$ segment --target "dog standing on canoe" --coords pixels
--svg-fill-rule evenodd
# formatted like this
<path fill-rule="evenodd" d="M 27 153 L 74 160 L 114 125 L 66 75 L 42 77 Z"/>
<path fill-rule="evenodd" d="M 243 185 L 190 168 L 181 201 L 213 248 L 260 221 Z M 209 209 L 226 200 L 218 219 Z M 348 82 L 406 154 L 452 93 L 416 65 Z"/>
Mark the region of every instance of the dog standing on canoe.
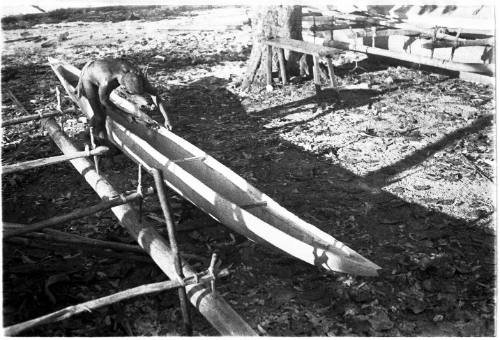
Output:
<path fill-rule="evenodd" d="M 112 91 L 121 85 L 131 94 L 141 95 L 146 94 L 150 95 L 164 117 L 164 125 L 171 131 L 171 125 L 162 101 L 158 94 L 158 91 L 151 85 L 147 79 L 138 68 L 127 61 L 122 59 L 103 59 L 88 62 L 82 69 L 76 90 L 78 98 L 85 94 L 94 112 L 94 116 L 90 119 L 90 125 L 93 129 L 97 139 L 106 140 L 106 131 L 105 126 L 106 114 L 103 106 L 108 109 L 118 109 L 109 98 Z"/>

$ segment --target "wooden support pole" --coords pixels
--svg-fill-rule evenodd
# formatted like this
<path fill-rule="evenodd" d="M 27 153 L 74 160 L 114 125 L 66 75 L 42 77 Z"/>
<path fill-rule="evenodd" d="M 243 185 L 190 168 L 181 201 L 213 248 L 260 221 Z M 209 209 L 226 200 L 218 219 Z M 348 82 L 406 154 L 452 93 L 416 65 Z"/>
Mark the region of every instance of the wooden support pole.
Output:
<path fill-rule="evenodd" d="M 42 230 L 45 233 L 37 233 L 29 234 L 28 236 L 61 242 L 66 242 L 68 243 L 88 245 L 90 246 L 111 249 L 117 251 L 121 251 L 132 252 L 146 255 L 143 249 L 136 245 L 128 244 L 124 243 L 100 240 L 86 237 L 74 234 L 68 233 L 62 231 L 49 228 L 46 228 Z"/>
<path fill-rule="evenodd" d="M 31 115 L 24 106 L 11 91 L 12 90 L 8 89 L 6 91 L 7 94 L 11 99 L 19 108 L 20 109 L 24 112 L 24 114 L 29 116 Z"/>
<path fill-rule="evenodd" d="M 221 335 L 246 336 L 256 336 L 257 334 L 232 308 L 219 294 L 213 294 L 204 284 L 190 284 L 185 287 L 190 301 Z M 120 222 L 137 241 L 141 247 L 145 250 L 164 273 L 173 281 L 181 281 L 175 270 L 173 254 L 165 239 L 146 221 L 140 222 L 137 212 L 128 204 L 112 207 L 112 211 Z M 70 161 L 77 170 L 101 198 L 116 196 L 118 193 L 104 177 L 97 175 L 92 162 L 84 158 L 78 158 Z M 43 124 L 51 137 L 64 153 L 76 152 L 76 148 L 69 139 L 60 129 L 54 119 L 50 118 Z M 197 274 L 186 262 L 182 260 L 183 271 L 187 277 Z"/>
<path fill-rule="evenodd" d="M 25 237 L 13 237 L 3 241 L 12 244 L 20 245 L 24 247 L 30 247 L 52 251 L 56 250 L 62 252 L 70 253 L 81 252 L 85 255 L 90 256 L 99 256 L 107 258 L 115 258 L 123 260 L 125 257 L 127 260 L 146 263 L 153 263 L 153 260 L 145 253 L 142 255 L 137 255 L 134 253 L 120 251 L 91 244 L 84 244 L 77 240 L 66 238 L 61 238 L 41 233 L 31 233 Z M 5 271 L 10 271 L 11 268 L 6 268 Z M 57 271 L 56 267 L 51 271 Z"/>
<path fill-rule="evenodd" d="M 167 193 L 166 195 L 165 185 L 161 171 L 157 169 L 150 169 L 154 178 L 157 193 L 164 216 L 168 233 L 171 250 L 174 256 L 174 264 L 177 275 L 183 279 L 184 277 L 180 260 L 178 247 L 176 239 L 174 223 L 171 214 L 171 209 L 167 199 Z M 187 335 L 192 336 L 192 328 L 191 319 L 188 307 L 186 291 L 184 287 L 179 287 L 178 293 L 185 331 Z"/>
<path fill-rule="evenodd" d="M 287 85 L 288 81 L 287 80 L 286 66 L 285 61 L 284 50 L 283 48 L 279 48 L 278 51 L 279 63 L 282 81 L 283 86 L 284 85 Z"/>
<path fill-rule="evenodd" d="M 73 154 L 56 156 L 41 159 L 33 160 L 28 161 L 15 164 L 7 165 L 2 166 L 2 174 L 8 174 L 20 171 L 23 171 L 45 166 L 52 165 L 67 161 L 72 159 L 84 157 L 88 157 L 93 156 L 102 155 L 109 151 L 109 148 L 105 146 L 100 146 L 96 148 L 91 150 L 79 151 Z"/>
<path fill-rule="evenodd" d="M 427 49 L 438 48 L 450 48 L 450 47 L 454 48 L 472 46 L 494 46 L 494 38 L 489 38 L 487 39 L 476 39 L 472 40 L 460 39 L 456 39 L 455 41 L 445 40 L 441 40 L 429 41 L 422 43 L 422 47 Z"/>
<path fill-rule="evenodd" d="M 58 216 L 42 221 L 28 225 L 9 223 L 4 222 L 3 225 L 4 229 L 3 238 L 21 235 L 26 233 L 40 230 L 50 226 L 60 225 L 61 224 L 75 219 L 94 214 L 100 211 L 128 203 L 134 201 L 143 197 L 143 195 L 150 195 L 155 191 L 151 188 L 142 194 L 134 193 L 124 197 L 120 195 L 107 201 L 103 201 L 93 206 L 76 209 L 71 212 L 70 213 Z"/>
<path fill-rule="evenodd" d="M 265 55 L 267 56 L 266 61 L 266 81 L 268 86 L 272 86 L 272 48 L 270 45 L 266 45 L 267 54 Z"/>
<path fill-rule="evenodd" d="M 327 66 L 329 74 L 329 78 L 331 87 L 336 88 L 337 88 L 337 86 L 336 84 L 334 70 L 331 58 L 330 57 L 326 57 L 327 62 Z"/>
<path fill-rule="evenodd" d="M 317 92 L 321 92 L 321 85 L 320 74 L 319 61 L 319 57 L 316 55 L 313 56 L 314 61 L 313 72 L 315 88 Z"/>
<path fill-rule="evenodd" d="M 75 315 L 85 312 L 91 312 L 96 309 L 128 299 L 148 294 L 152 294 L 179 287 L 183 287 L 187 283 L 195 283 L 195 277 L 190 277 L 180 282 L 172 281 L 166 281 L 143 285 L 125 290 L 114 294 L 68 307 L 46 315 L 27 321 L 23 322 L 4 328 L 4 335 L 9 336 L 13 336 L 18 334 L 23 331 L 30 329 L 34 327 L 67 319 Z M 199 283 L 204 283 L 211 282 L 214 277 L 208 273 L 199 278 Z M 229 272 L 223 271 L 217 276 L 226 276 Z"/>
<path fill-rule="evenodd" d="M 26 115 L 26 116 L 19 117 L 4 121 L 1 124 L 2 127 L 5 127 L 15 125 L 26 122 L 40 119 L 53 117 L 62 115 L 62 114 L 58 112 L 56 113 L 35 114 Z"/>

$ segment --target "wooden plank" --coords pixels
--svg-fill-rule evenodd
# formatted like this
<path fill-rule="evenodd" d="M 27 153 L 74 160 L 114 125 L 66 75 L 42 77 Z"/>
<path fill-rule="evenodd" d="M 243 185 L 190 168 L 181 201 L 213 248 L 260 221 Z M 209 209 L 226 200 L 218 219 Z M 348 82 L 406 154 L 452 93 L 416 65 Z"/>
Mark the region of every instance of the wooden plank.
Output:
<path fill-rule="evenodd" d="M 369 24 L 357 23 L 354 23 L 350 24 L 326 24 L 314 25 L 309 28 L 313 32 L 329 31 L 336 30 L 353 29 L 364 28 L 368 26 L 369 26 Z"/>
<path fill-rule="evenodd" d="M 406 62 L 429 66 L 458 72 L 467 72 L 478 73 L 493 76 L 494 69 L 494 65 L 475 63 L 471 64 L 451 62 L 443 60 L 414 55 L 405 53 L 401 53 L 373 47 L 356 45 L 350 42 L 333 40 L 335 41 L 330 40 L 323 43 L 326 46 L 359 52 L 371 55 L 400 60 Z"/>
<path fill-rule="evenodd" d="M 312 55 L 323 56 L 332 55 L 332 50 L 320 45 L 315 44 L 299 40 L 286 38 L 276 38 L 270 39 L 265 41 L 266 44 L 272 46 L 279 48 L 283 48 L 289 50 Z"/>
<path fill-rule="evenodd" d="M 366 37 L 368 38 L 376 36 L 377 37 L 385 37 L 397 35 L 408 36 L 418 36 L 422 34 L 420 31 L 403 29 L 380 29 L 382 30 L 377 30 L 374 32 L 370 30 L 358 31 L 355 32 L 358 37 Z"/>

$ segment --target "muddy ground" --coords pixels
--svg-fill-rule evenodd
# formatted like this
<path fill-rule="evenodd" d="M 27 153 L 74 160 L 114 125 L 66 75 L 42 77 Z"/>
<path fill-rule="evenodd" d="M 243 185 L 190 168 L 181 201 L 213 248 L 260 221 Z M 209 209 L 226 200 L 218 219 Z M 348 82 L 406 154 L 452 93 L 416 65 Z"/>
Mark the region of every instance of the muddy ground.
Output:
<path fill-rule="evenodd" d="M 311 80 L 283 87 L 278 85 L 271 93 L 257 87 L 244 94 L 239 88 L 251 47 L 245 8 L 223 8 L 177 12 L 156 20 L 116 20 L 92 12 L 92 20 L 65 21 L 3 31 L 4 41 L 40 36 L 42 40 L 18 40 L 2 45 L 2 120 L 24 115 L 5 93 L 10 90 L 31 113 L 48 113 L 56 109 L 55 88 L 59 83 L 47 64 L 47 56 L 61 58 L 81 68 L 91 58 L 123 55 L 142 66 L 148 66 L 148 76 L 168 101 L 175 132 L 218 159 L 292 212 L 344 242 L 383 268 L 376 279 L 328 273 L 273 250 L 253 243 L 215 223 L 190 204 L 170 192 L 175 219 L 184 230 L 179 232 L 180 250 L 191 255 L 188 262 L 200 271 L 208 266 L 211 253 L 217 249 L 224 266 L 230 266 L 230 276 L 217 282 L 217 290 L 259 334 L 279 336 L 424 336 L 428 335 L 493 336 L 495 271 L 493 115 L 495 106 L 493 87 L 461 81 L 446 75 L 365 60 L 351 73 L 352 65 L 336 65 L 337 81 L 348 88 L 340 92 L 340 102 L 330 90 L 317 95 Z M 64 307 L 138 285 L 167 279 L 146 256 L 82 249 L 29 236 L 3 243 L 4 325 L 14 324 Z M 22 333 L 27 336 L 57 336 L 164 335 L 183 334 L 176 293 L 169 292 L 137 298 Z M 2 177 L 3 221 L 30 223 L 98 202 L 98 197 L 68 163 Z M 2 164 L 12 163 L 61 153 L 35 122 L 2 129 Z M 108 211 L 65 224 L 61 230 L 97 239 L 134 243 Z M 119 190 L 134 190 L 137 184 L 137 167 L 122 154 L 103 165 L 103 173 Z M 66 97 L 62 106 L 68 113 L 62 119 L 65 130 L 84 148 L 86 122 Z M 197 312 L 193 311 L 195 335 L 217 335 L 216 331 Z M 156 198 L 145 199 L 144 218 L 162 216 Z"/>

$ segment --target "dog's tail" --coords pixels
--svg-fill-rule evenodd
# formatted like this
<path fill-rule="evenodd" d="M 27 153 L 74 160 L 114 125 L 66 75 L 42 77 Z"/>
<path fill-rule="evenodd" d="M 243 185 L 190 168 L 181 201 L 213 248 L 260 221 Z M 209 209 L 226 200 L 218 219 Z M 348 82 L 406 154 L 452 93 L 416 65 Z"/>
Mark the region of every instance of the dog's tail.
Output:
<path fill-rule="evenodd" d="M 93 61 L 90 61 L 85 64 L 80 73 L 80 75 L 78 83 L 75 90 L 76 90 L 76 92 L 77 98 L 81 98 L 83 94 L 84 89 L 83 88 L 83 77 L 86 71 L 90 65 Z"/>

